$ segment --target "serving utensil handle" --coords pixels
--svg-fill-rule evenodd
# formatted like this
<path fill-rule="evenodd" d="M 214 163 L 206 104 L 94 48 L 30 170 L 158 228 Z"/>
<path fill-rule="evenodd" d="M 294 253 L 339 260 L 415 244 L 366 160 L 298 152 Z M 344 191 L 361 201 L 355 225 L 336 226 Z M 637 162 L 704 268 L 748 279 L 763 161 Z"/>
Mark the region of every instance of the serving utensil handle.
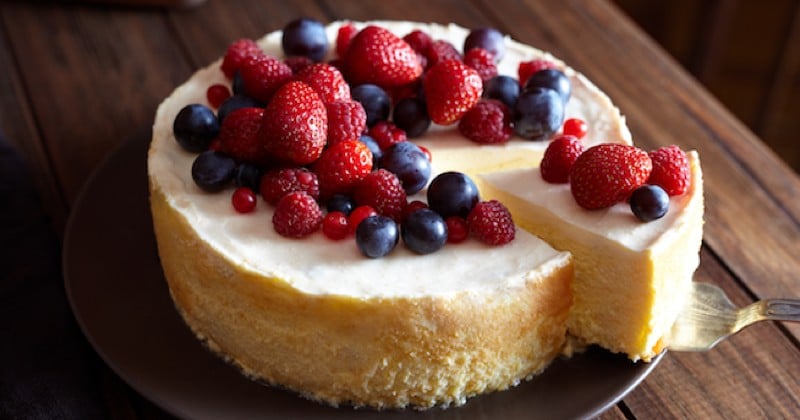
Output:
<path fill-rule="evenodd" d="M 767 299 L 764 314 L 766 319 L 778 321 L 800 322 L 800 299 Z"/>

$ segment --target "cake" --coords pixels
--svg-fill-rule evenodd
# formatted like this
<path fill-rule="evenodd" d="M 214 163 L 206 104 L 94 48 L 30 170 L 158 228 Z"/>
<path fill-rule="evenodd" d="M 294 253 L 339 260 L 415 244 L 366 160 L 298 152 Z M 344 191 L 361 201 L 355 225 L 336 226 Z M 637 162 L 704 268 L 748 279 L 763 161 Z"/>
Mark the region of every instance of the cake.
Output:
<path fill-rule="evenodd" d="M 300 239 L 283 237 L 269 225 L 275 208 L 261 202 L 249 214 L 236 214 L 225 195 L 211 194 L 194 185 L 191 169 L 197 155 L 179 147 L 172 124 L 183 107 L 196 103 L 208 105 L 207 88 L 215 84 L 230 85 L 219 60 L 200 70 L 164 100 L 157 111 L 148 158 L 150 201 L 159 254 L 174 304 L 188 326 L 207 347 L 239 368 L 248 377 L 287 388 L 308 398 L 330 404 L 391 408 L 460 405 L 473 396 L 510 387 L 541 372 L 568 347 L 568 336 L 626 354 L 632 359 L 649 359 L 663 347 L 662 335 L 672 320 L 696 264 L 702 209 L 702 190 L 698 159 L 692 154 L 693 190 L 674 201 L 668 217 L 644 225 L 652 240 L 639 248 L 586 249 L 582 236 L 619 244 L 612 232 L 629 230 L 632 237 L 646 236 L 629 212 L 605 232 L 592 231 L 590 215 L 576 222 L 557 209 L 542 224 L 532 216 L 547 213 L 552 204 L 528 196 L 520 178 L 532 178 L 549 142 L 514 139 L 501 145 L 475 145 L 451 126 L 434 125 L 415 142 L 430 151 L 434 174 L 457 170 L 472 177 L 485 197 L 497 197 L 507 205 L 519 226 L 511 243 L 492 247 L 473 239 L 445 247 L 430 255 L 418 255 L 400 245 L 384 258 L 365 258 L 351 241 L 334 242 L 317 232 Z M 631 144 L 631 136 L 617 107 L 589 80 L 549 54 L 505 38 L 505 56 L 497 65 L 500 74 L 515 74 L 520 61 L 544 58 L 570 78 L 572 90 L 564 115 L 584 120 L 591 128 L 582 141 L 588 147 L 603 143 Z M 417 29 L 461 47 L 470 30 L 457 26 L 404 22 L 334 23 L 325 27 L 328 40 L 335 40 L 343 24 L 361 28 L 376 24 L 401 37 Z M 606 258 L 608 265 L 633 270 L 654 261 L 650 270 L 629 279 L 639 287 L 621 291 L 627 283 L 613 283 L 604 272 L 590 269 L 592 258 Z M 257 46 L 272 56 L 283 57 L 281 31 L 260 38 Z M 624 297 L 646 298 L 648 304 L 627 305 L 622 318 L 601 310 L 604 303 L 614 304 Z M 533 183 L 532 189 L 550 191 L 549 185 Z M 682 270 L 661 266 L 670 262 L 682 265 Z M 560 185 L 553 194 L 569 196 Z"/>

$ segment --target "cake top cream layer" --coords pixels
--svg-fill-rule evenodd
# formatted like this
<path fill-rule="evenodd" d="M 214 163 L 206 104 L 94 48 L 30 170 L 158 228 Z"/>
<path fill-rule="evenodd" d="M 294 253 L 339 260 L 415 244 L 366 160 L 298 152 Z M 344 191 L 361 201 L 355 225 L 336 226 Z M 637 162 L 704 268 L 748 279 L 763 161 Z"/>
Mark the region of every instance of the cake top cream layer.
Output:
<path fill-rule="evenodd" d="M 534 277 L 545 274 L 567 257 L 521 229 L 514 241 L 502 247 L 491 247 L 472 239 L 460 244 L 449 244 L 434 254 L 419 256 L 405 249 L 402 243 L 389 255 L 373 261 L 361 255 L 352 239 L 334 243 L 319 232 L 301 240 L 283 238 L 271 228 L 272 208 L 261 200 L 255 212 L 243 215 L 235 212 L 230 203 L 230 190 L 214 194 L 204 193 L 192 181 L 190 168 L 196 155 L 185 151 L 178 145 L 172 132 L 172 121 L 183 106 L 194 103 L 208 104 L 204 94 L 208 86 L 217 83 L 229 83 L 219 69 L 220 59 L 195 74 L 160 105 L 153 128 L 153 139 L 149 153 L 148 167 L 151 183 L 163 192 L 172 207 L 186 218 L 201 238 L 235 264 L 245 269 L 270 277 L 280 278 L 299 290 L 313 294 L 337 294 L 358 297 L 408 297 L 452 294 L 456 292 L 518 287 Z M 547 58 L 559 64 L 572 81 L 572 96 L 567 105 L 566 118 L 579 117 L 588 123 L 590 130 L 584 141 L 587 147 L 602 142 L 630 142 L 630 135 L 619 112 L 605 95 L 584 77 L 543 51 L 506 39 L 506 55 L 498 66 L 501 74 L 516 76 L 518 62 L 539 58 Z M 472 171 L 475 167 L 483 171 L 509 166 L 503 160 L 513 161 L 523 150 L 541 155 L 548 143 L 521 140 L 517 138 L 502 146 L 480 146 L 462 137 L 454 126 L 432 128 L 421 140 L 432 152 L 435 173 L 450 170 Z M 425 30 L 435 39 L 446 39 L 460 48 L 469 30 L 455 25 L 420 24 L 408 22 L 373 22 L 401 36 L 415 29 Z M 269 34 L 257 42 L 269 54 L 282 57 L 280 31 Z M 455 150 L 468 151 L 459 158 L 469 160 L 442 159 L 448 166 L 437 165 L 437 150 L 449 153 Z M 334 41 L 340 22 L 327 26 L 329 40 Z M 486 150 L 496 157 L 489 163 L 476 161 Z"/>

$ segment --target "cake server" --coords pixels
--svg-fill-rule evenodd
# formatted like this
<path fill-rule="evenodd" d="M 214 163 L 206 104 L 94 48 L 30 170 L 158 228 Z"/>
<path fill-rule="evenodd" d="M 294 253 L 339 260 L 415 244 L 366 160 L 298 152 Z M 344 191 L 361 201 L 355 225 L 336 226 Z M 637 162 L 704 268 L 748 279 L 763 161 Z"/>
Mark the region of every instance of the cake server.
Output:
<path fill-rule="evenodd" d="M 800 322 L 800 299 L 768 299 L 757 301 L 742 308 L 736 307 L 729 299 L 721 288 L 709 283 L 693 282 L 690 299 L 686 306 L 679 315 L 670 333 L 668 348 L 674 351 L 705 351 L 710 349 L 720 342 L 744 328 L 757 322 L 766 320 Z"/>

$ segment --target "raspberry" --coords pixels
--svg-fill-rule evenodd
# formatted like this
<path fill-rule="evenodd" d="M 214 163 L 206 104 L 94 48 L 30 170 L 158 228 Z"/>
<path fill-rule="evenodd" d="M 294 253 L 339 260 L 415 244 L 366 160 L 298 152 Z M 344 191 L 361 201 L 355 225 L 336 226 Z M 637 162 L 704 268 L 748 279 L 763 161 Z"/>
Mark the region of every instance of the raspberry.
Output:
<path fill-rule="evenodd" d="M 382 121 L 377 123 L 369 129 L 368 135 L 373 138 L 382 150 L 386 150 L 393 145 L 407 140 L 407 136 L 404 130 L 397 127 L 391 122 Z"/>
<path fill-rule="evenodd" d="M 407 202 L 406 194 L 399 180 L 395 174 L 384 169 L 380 169 L 371 172 L 359 183 L 354 192 L 354 197 L 358 206 L 367 205 L 373 208 L 379 214 L 389 217 L 398 222 L 399 222 Z"/>
<path fill-rule="evenodd" d="M 511 242 L 515 237 L 516 229 L 511 215 L 507 208 L 500 202 L 496 200 L 478 202 L 468 215 L 466 221 L 470 231 L 474 235 L 481 241 L 490 245 L 502 245 Z"/>
<path fill-rule="evenodd" d="M 567 183 L 569 180 L 569 174 L 575 161 L 583 151 L 583 145 L 575 136 L 569 135 L 562 135 L 551 142 L 547 147 L 540 165 L 540 171 L 543 179 L 550 183 Z"/>
<path fill-rule="evenodd" d="M 685 152 L 675 145 L 663 147 L 649 153 L 653 166 L 648 182 L 650 184 L 657 185 L 663 188 L 669 196 L 674 196 L 684 194 L 689 187 L 691 174 L 688 158 Z"/>
<path fill-rule="evenodd" d="M 565 121 L 563 125 L 563 134 L 575 136 L 576 138 L 581 139 L 586 135 L 588 131 L 588 127 L 586 123 L 582 120 L 577 118 L 570 118 Z"/>
<path fill-rule="evenodd" d="M 340 100 L 326 105 L 328 120 L 328 134 L 327 143 L 328 147 L 343 141 L 358 139 L 364 131 L 366 127 L 366 113 L 363 107 L 359 102 L 351 100 Z"/>
<path fill-rule="evenodd" d="M 465 219 L 461 217 L 457 216 L 451 216 L 444 220 L 447 225 L 448 229 L 448 236 L 447 241 L 450 243 L 459 243 L 464 241 L 468 236 L 469 232 L 469 228 Z"/>
<path fill-rule="evenodd" d="M 349 23 L 346 23 L 340 27 L 337 32 L 336 44 L 335 49 L 338 57 L 344 57 L 346 53 L 350 43 L 355 36 L 358 32 L 358 29 L 353 25 Z"/>
<path fill-rule="evenodd" d="M 368 217 L 377 215 L 377 213 L 371 206 L 363 205 L 365 206 L 360 206 L 354 209 L 348 217 L 348 223 L 350 232 L 355 232 L 356 229 L 361 222 Z"/>
<path fill-rule="evenodd" d="M 454 60 L 461 61 L 462 57 L 461 54 L 455 46 L 446 40 L 433 40 L 425 53 L 428 68 L 431 68 L 437 64 L 449 60 Z"/>
<path fill-rule="evenodd" d="M 365 178 L 372 169 L 372 154 L 366 144 L 356 140 L 347 140 L 328 147 L 314 165 L 313 170 L 317 175 L 319 181 L 321 198 L 326 199 L 335 194 L 341 193 L 346 194 L 352 191 L 361 180 Z"/>
<path fill-rule="evenodd" d="M 437 64 L 430 68 L 423 82 L 426 101 L 429 115 L 432 121 L 441 125 L 451 125 L 459 119 L 480 100 L 483 88 L 483 83 L 477 71 L 457 60 L 447 60 Z"/>
<path fill-rule="evenodd" d="M 333 240 L 339 240 L 345 238 L 350 232 L 349 224 L 347 216 L 343 213 L 338 211 L 334 211 L 327 214 L 324 218 L 322 224 L 322 230 L 326 237 Z"/>
<path fill-rule="evenodd" d="M 414 200 L 407 203 L 404 207 L 401 214 L 401 220 L 403 220 L 410 214 L 417 210 L 425 208 L 429 208 L 428 204 L 422 201 L 418 200 Z"/>
<path fill-rule="evenodd" d="M 223 59 L 221 66 L 221 69 L 227 78 L 232 79 L 236 71 L 240 69 L 242 65 L 248 58 L 260 55 L 264 55 L 264 53 L 254 40 L 248 39 L 241 39 L 230 44 Z"/>
<path fill-rule="evenodd" d="M 263 145 L 260 134 L 264 110 L 260 108 L 247 107 L 234 110 L 223 120 L 219 135 L 219 150 L 239 161 L 260 164 L 266 163 L 269 159 L 269 155 Z"/>
<path fill-rule="evenodd" d="M 304 82 L 310 86 L 317 92 L 324 103 L 326 104 L 334 102 L 338 100 L 347 100 L 351 99 L 349 86 L 340 71 L 335 67 L 325 63 L 316 63 L 304 69 L 295 76 L 295 80 Z"/>
<path fill-rule="evenodd" d="M 306 56 L 292 56 L 284 58 L 284 63 L 291 69 L 293 74 L 296 75 L 298 74 L 308 67 L 314 64 L 313 60 Z"/>
<path fill-rule="evenodd" d="M 483 81 L 485 82 L 491 79 L 497 75 L 498 71 L 494 60 L 494 56 L 488 51 L 482 48 L 473 48 L 465 53 L 463 61 L 466 65 L 476 70 Z"/>
<path fill-rule="evenodd" d="M 213 108 L 217 108 L 227 99 L 231 96 L 230 89 L 226 86 L 222 84 L 213 84 L 207 89 L 206 96 L 209 103 Z"/>
<path fill-rule="evenodd" d="M 231 198 L 234 209 L 240 213 L 249 213 L 255 209 L 257 202 L 257 198 L 255 192 L 251 189 L 247 187 L 239 187 L 234 190 Z"/>
<path fill-rule="evenodd" d="M 650 175 L 652 168 L 652 162 L 647 153 L 633 146 L 618 144 L 600 144 L 586 150 L 577 158 L 572 167 L 569 178 L 572 195 L 580 206 L 589 209 L 600 209 L 609 207 L 618 202 L 626 200 L 634 190 L 645 183 Z"/>
<path fill-rule="evenodd" d="M 520 62 L 518 66 L 518 80 L 521 87 L 524 87 L 528 79 L 535 73 L 541 70 L 548 69 L 553 69 L 558 68 L 556 64 L 548 60 L 542 59 L 535 59 L 527 62 Z"/>
<path fill-rule="evenodd" d="M 269 102 L 275 92 L 282 86 L 291 79 L 293 74 L 291 69 L 281 61 L 274 57 L 263 54 L 262 55 L 250 57 L 244 61 L 240 68 L 240 72 L 244 86 L 244 92 L 249 96 L 264 103 Z"/>
<path fill-rule="evenodd" d="M 421 30 L 415 30 L 405 35 L 402 39 L 408 43 L 411 47 L 415 51 L 420 54 L 425 54 L 428 49 L 433 41 L 431 37 L 425 32 Z"/>
<path fill-rule="evenodd" d="M 281 235 L 285 237 L 296 238 L 300 238 L 308 235 L 318 230 L 322 223 L 323 217 L 322 212 L 314 198 L 303 192 L 294 192 L 286 195 L 279 201 L 275 209 L 272 220 L 274 229 Z"/>
<path fill-rule="evenodd" d="M 475 106 L 466 112 L 459 122 L 458 127 L 459 131 L 467 138 L 478 143 L 485 144 L 501 144 L 507 142 L 510 138 L 513 132 L 510 111 L 501 101 L 482 99 Z M 469 51 L 475 51 L 475 49 Z"/>
<path fill-rule="evenodd" d="M 285 168 L 270 171 L 263 175 L 260 184 L 260 192 L 265 201 L 275 206 L 283 196 L 289 193 L 301 191 L 306 193 L 315 199 L 319 197 L 319 184 L 316 174 L 304 168 Z"/>

